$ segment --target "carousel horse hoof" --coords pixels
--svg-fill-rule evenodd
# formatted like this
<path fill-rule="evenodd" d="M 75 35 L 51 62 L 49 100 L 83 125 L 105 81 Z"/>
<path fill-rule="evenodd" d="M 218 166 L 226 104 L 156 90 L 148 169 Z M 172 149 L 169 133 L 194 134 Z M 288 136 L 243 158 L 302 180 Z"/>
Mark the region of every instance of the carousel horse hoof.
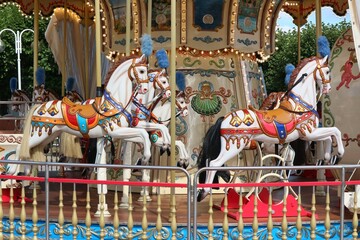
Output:
<path fill-rule="evenodd" d="M 231 178 L 231 176 L 230 171 L 218 171 L 217 174 L 219 176 L 227 183 L 230 182 Z"/>
<path fill-rule="evenodd" d="M 166 150 L 161 147 L 160 150 L 160 155 L 162 156 Z"/>
<path fill-rule="evenodd" d="M 66 157 L 62 155 L 62 157 L 61 155 L 58 162 L 62 163 L 65 162 L 66 162 Z"/>
<path fill-rule="evenodd" d="M 171 155 L 171 151 L 170 148 L 167 148 L 166 151 L 167 151 L 167 155 L 170 156 Z"/>
<path fill-rule="evenodd" d="M 197 202 L 200 202 L 208 195 L 206 194 L 204 189 L 199 189 L 197 195 Z"/>
<path fill-rule="evenodd" d="M 177 167 L 181 167 L 182 168 L 187 169 L 188 165 L 189 165 L 188 161 L 184 160 L 179 160 L 177 163 Z"/>
<path fill-rule="evenodd" d="M 343 158 L 339 155 L 336 155 L 335 158 L 334 165 L 336 165 L 340 163 L 342 159 Z"/>
<path fill-rule="evenodd" d="M 132 169 L 131 174 L 135 176 L 142 176 L 141 170 L 137 169 Z M 140 166 L 143 165 L 142 162 L 141 158 L 139 158 L 135 164 L 136 166 Z"/>

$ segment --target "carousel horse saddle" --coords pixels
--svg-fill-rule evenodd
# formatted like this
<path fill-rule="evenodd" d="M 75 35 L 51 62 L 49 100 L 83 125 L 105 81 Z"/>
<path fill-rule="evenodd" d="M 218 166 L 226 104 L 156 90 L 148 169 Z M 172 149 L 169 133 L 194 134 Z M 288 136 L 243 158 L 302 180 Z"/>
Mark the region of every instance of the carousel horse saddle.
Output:
<path fill-rule="evenodd" d="M 284 143 L 286 138 L 288 134 L 295 130 L 296 126 L 296 119 L 294 114 L 284 109 L 291 109 L 291 103 L 287 101 L 281 103 L 282 107 L 277 109 L 271 110 L 259 110 L 252 108 L 254 107 L 249 106 L 249 109 L 253 111 L 256 115 L 258 119 L 258 122 L 262 130 L 266 135 L 271 137 L 278 138 L 280 143 Z"/>
<path fill-rule="evenodd" d="M 270 110 L 258 110 L 253 107 L 250 104 L 249 109 L 255 112 L 259 117 L 260 113 L 262 116 L 263 121 L 268 122 L 266 123 L 271 123 L 275 120 L 277 122 L 282 124 L 286 124 L 294 120 L 295 118 L 294 114 L 290 112 L 285 110 L 286 109 L 291 109 L 291 103 L 287 101 L 284 101 L 280 103 L 281 108 Z"/>
<path fill-rule="evenodd" d="M 92 104 L 80 105 L 82 104 L 75 103 L 66 97 L 64 97 L 61 105 L 64 118 L 66 124 L 71 128 L 75 130 L 80 131 L 85 137 L 88 133 L 89 129 L 93 128 L 98 125 L 99 115 L 95 109 Z"/>

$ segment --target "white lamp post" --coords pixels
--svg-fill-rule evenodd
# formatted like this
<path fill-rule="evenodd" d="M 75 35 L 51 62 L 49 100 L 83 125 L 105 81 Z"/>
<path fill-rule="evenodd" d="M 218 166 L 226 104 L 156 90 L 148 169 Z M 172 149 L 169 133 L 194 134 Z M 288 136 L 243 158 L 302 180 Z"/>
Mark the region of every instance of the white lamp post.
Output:
<path fill-rule="evenodd" d="M 13 33 L 15 38 L 15 52 L 17 53 L 18 77 L 18 84 L 20 91 L 21 89 L 21 60 L 20 55 L 22 52 L 22 34 L 27 31 L 34 33 L 35 32 L 31 29 L 25 29 L 20 32 L 21 31 L 17 31 L 15 32 L 14 30 L 7 28 L 4 29 L 0 31 L 0 36 L 1 36 L 2 33 L 6 31 L 9 31 Z M 5 45 L 1 39 L 0 37 L 0 52 L 0 53 L 5 49 Z"/>

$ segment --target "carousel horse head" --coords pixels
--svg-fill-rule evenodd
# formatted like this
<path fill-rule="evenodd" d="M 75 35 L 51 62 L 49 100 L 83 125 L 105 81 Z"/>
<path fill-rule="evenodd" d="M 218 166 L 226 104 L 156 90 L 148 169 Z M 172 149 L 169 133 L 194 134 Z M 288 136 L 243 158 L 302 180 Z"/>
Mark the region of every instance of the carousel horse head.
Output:
<path fill-rule="evenodd" d="M 41 67 L 39 67 L 36 72 L 36 78 L 37 84 L 35 87 L 34 85 L 32 101 L 34 102 L 41 103 L 56 99 L 58 99 L 58 98 L 55 93 L 54 93 L 50 91 L 45 88 L 45 70 Z"/>
<path fill-rule="evenodd" d="M 24 90 L 17 89 L 17 79 L 14 77 L 10 79 L 11 100 L 11 101 L 16 102 L 24 102 L 22 101 L 29 102 L 30 104 L 30 99 Z M 11 105 L 11 109 L 12 111 L 20 113 L 25 114 L 27 108 L 25 107 L 28 106 L 22 103 L 15 103 Z"/>
<path fill-rule="evenodd" d="M 184 92 L 176 90 L 176 106 L 178 111 L 179 111 L 181 116 L 184 117 L 188 116 L 189 113 L 188 108 L 188 104 L 185 99 L 186 97 Z"/>
<path fill-rule="evenodd" d="M 169 67 L 169 62 L 167 54 L 165 50 L 161 49 L 156 52 L 156 54 L 157 62 L 159 67 L 164 70 L 158 71 L 158 72 L 154 77 L 154 75 L 150 73 L 149 78 L 150 76 L 150 82 L 153 77 L 155 86 L 155 88 L 160 90 L 164 93 L 163 97 L 165 98 L 170 97 L 171 93 L 170 89 L 169 80 L 166 69 Z"/>
<path fill-rule="evenodd" d="M 69 77 L 66 84 L 66 93 L 65 97 L 66 97 L 73 102 L 80 102 L 80 103 L 84 101 L 83 97 L 76 91 L 74 85 L 75 87 L 75 82 L 76 82 L 75 78 L 71 77 Z"/>
<path fill-rule="evenodd" d="M 150 83 L 154 84 L 153 85 L 153 89 L 155 90 L 156 89 L 160 90 L 163 96 L 163 98 L 167 98 L 171 96 L 170 86 L 169 81 L 169 79 L 164 69 L 162 70 L 150 70 L 148 74 Z"/>
<path fill-rule="evenodd" d="M 188 102 L 186 102 L 185 87 L 186 87 L 185 78 L 184 74 L 182 72 L 178 71 L 176 73 L 176 84 L 178 88 L 178 90 L 176 90 L 176 104 L 178 109 L 181 113 L 181 116 L 185 117 L 186 116 L 189 114 L 187 104 L 188 106 Z"/>

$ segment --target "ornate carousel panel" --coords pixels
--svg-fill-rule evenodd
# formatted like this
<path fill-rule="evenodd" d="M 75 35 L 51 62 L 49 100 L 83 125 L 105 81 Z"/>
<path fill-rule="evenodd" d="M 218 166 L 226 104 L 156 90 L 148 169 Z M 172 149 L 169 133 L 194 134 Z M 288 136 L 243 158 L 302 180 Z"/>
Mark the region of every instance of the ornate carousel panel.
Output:
<path fill-rule="evenodd" d="M 359 64 L 355 54 L 354 41 L 351 29 L 349 29 L 338 39 L 333 47 L 330 61 L 332 80 L 332 90 L 329 96 L 326 97 L 323 105 L 324 122 L 324 126 L 337 126 L 341 132 L 345 148 L 345 154 L 341 163 L 346 164 L 355 164 L 359 160 L 360 142 L 360 129 L 357 123 L 360 122 L 359 108 L 360 95 L 358 94 L 360 90 L 360 81 Z M 360 172 L 356 175 L 360 176 Z"/>

